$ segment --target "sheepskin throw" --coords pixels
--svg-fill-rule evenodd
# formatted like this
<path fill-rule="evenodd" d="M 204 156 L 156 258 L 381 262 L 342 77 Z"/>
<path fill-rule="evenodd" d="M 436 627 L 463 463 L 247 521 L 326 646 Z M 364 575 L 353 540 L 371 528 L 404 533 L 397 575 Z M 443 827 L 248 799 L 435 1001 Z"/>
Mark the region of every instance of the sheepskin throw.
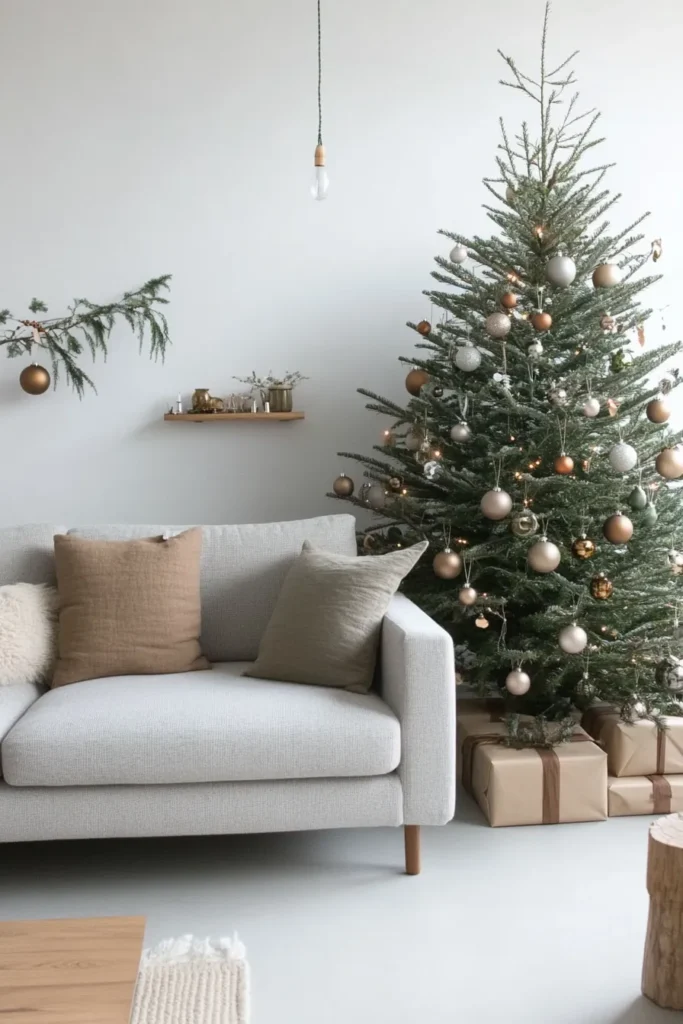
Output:
<path fill-rule="evenodd" d="M 0 587 L 0 686 L 27 683 L 41 683 L 51 676 L 56 649 L 57 595 L 55 588 L 41 584 L 17 583 Z"/>

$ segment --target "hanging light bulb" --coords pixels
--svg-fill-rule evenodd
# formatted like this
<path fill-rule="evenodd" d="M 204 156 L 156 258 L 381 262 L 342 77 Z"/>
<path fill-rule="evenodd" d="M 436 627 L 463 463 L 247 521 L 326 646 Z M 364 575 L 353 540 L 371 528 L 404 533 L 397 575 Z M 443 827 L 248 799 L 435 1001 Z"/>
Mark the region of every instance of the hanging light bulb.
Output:
<path fill-rule="evenodd" d="M 327 196 L 329 185 L 329 179 L 325 164 L 325 149 L 322 139 L 322 93 L 321 89 L 322 81 L 321 24 L 321 1 L 317 1 L 318 54 L 318 85 L 317 89 L 318 109 L 318 138 L 314 156 L 314 176 L 311 184 L 310 191 L 312 198 L 316 200 L 324 200 Z"/>

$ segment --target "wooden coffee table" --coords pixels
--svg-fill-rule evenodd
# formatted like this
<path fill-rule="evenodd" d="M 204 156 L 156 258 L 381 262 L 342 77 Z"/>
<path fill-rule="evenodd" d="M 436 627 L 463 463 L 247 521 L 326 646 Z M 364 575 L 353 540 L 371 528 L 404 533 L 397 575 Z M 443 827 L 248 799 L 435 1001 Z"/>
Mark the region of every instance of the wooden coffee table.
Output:
<path fill-rule="evenodd" d="M 142 947 L 145 919 L 141 917 L 65 919 L 38 921 L 0 922 L 0 1024 L 128 1024 Z"/>

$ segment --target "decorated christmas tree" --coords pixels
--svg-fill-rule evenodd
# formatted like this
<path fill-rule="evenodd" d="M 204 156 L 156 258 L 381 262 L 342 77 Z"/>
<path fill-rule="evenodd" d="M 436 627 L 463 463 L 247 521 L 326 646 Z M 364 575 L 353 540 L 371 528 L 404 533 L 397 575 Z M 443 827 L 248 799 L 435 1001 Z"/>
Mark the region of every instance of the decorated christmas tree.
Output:
<path fill-rule="evenodd" d="M 392 418 L 375 456 L 339 453 L 362 464 L 365 481 L 357 489 L 350 474 L 334 480 L 335 495 L 377 513 L 361 544 L 370 555 L 428 538 L 431 550 L 406 583 L 406 592 L 454 635 L 458 673 L 485 693 L 501 693 L 507 701 L 509 735 L 523 743 L 552 743 L 570 734 L 573 710 L 597 699 L 615 703 L 626 716 L 681 712 L 676 692 L 683 689 L 683 634 L 677 623 L 683 556 L 678 550 L 680 506 L 677 479 L 683 475 L 683 449 L 669 427 L 672 389 L 679 384 L 678 371 L 660 369 L 680 351 L 681 343 L 653 346 L 639 295 L 658 279 L 646 266 L 661 256 L 660 240 L 645 246 L 639 220 L 614 234 L 607 217 L 618 198 L 603 186 L 610 165 L 595 161 L 597 113 L 578 111 L 571 56 L 553 68 L 547 62 L 545 11 L 539 75 L 527 76 L 504 54 L 509 86 L 529 99 L 539 120 L 511 136 L 502 121 L 496 176 L 483 181 L 494 201 L 483 207 L 497 231 L 489 238 L 443 231 L 451 253 L 436 257 L 436 290 L 425 292 L 437 317 L 407 325 L 417 333 L 417 357 L 399 357 L 408 367 L 406 408 L 362 388 L 370 409 Z"/>

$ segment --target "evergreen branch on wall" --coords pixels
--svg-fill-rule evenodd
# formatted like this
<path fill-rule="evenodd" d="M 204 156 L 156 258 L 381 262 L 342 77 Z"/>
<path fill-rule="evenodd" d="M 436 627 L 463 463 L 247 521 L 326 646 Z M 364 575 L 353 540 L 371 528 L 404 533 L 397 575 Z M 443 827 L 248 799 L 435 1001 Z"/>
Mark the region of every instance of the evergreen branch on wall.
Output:
<path fill-rule="evenodd" d="M 19 319 L 7 309 L 0 310 L 0 346 L 6 346 L 6 354 L 10 359 L 25 355 L 35 358 L 41 349 L 48 355 L 52 366 L 52 376 L 55 387 L 61 373 L 81 398 L 87 386 L 96 390 L 92 380 L 78 363 L 87 346 L 93 359 L 100 355 L 106 360 L 110 335 L 117 322 L 123 319 L 138 339 L 140 353 L 147 342 L 150 358 L 163 360 L 170 342 L 167 320 L 161 307 L 170 301 L 164 294 L 170 287 L 171 275 L 163 275 L 149 280 L 136 290 L 125 292 L 119 300 L 106 304 L 96 304 L 85 298 L 75 299 L 64 317 L 33 319 Z M 34 314 L 45 313 L 49 310 L 42 300 L 33 298 L 29 305 L 30 312 Z"/>

